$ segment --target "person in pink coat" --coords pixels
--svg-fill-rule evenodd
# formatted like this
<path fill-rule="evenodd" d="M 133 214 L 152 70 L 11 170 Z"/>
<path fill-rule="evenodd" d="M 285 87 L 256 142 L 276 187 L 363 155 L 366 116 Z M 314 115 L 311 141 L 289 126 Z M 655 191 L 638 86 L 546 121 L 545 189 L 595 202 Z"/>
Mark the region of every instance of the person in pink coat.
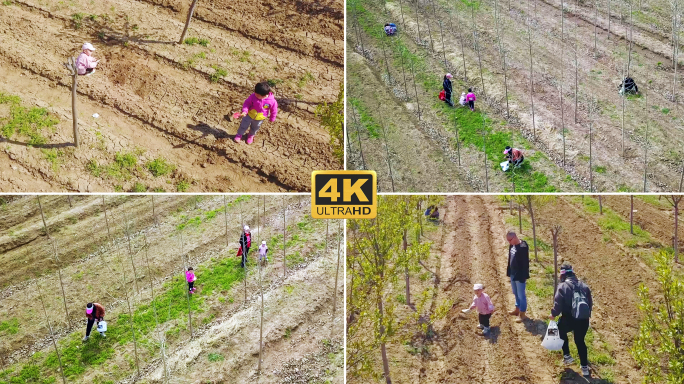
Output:
<path fill-rule="evenodd" d="M 467 309 L 462 310 L 462 312 L 467 313 L 473 309 L 477 309 L 479 320 L 478 329 L 482 329 L 482 333 L 477 333 L 482 336 L 488 336 L 490 333 L 490 321 L 491 315 L 495 312 L 495 308 L 489 296 L 483 291 L 484 287 L 483 284 L 474 284 L 473 288 L 475 293 L 471 306 Z"/>
<path fill-rule="evenodd" d="M 472 112 L 473 110 L 474 112 L 474 102 L 476 101 L 476 97 L 472 91 L 472 88 L 470 88 L 469 87 L 468 92 L 466 95 L 466 100 Z"/>
<path fill-rule="evenodd" d="M 91 55 L 95 49 L 91 43 L 84 43 L 82 47 L 82 53 L 78 56 L 76 64 L 78 73 L 78 75 L 84 75 L 88 76 L 95 72 L 95 68 L 99 62 L 99 60 L 97 60 Z"/>
<path fill-rule="evenodd" d="M 242 137 L 246 132 L 249 127 L 249 133 L 246 141 L 247 145 L 252 143 L 256 134 L 264 120 L 268 117 L 270 122 L 274 122 L 276 118 L 278 110 L 278 104 L 267 82 L 264 82 L 256 84 L 254 93 L 249 96 L 245 101 L 243 105 L 241 116 L 243 117 L 234 140 L 239 143 L 242 139 Z"/>
<path fill-rule="evenodd" d="M 195 293 L 196 289 L 194 286 L 194 282 L 196 281 L 196 275 L 195 277 L 194 271 L 192 267 L 189 267 L 185 274 L 186 275 L 186 279 L 188 283 L 189 288 L 189 292 L 190 294 Z"/>

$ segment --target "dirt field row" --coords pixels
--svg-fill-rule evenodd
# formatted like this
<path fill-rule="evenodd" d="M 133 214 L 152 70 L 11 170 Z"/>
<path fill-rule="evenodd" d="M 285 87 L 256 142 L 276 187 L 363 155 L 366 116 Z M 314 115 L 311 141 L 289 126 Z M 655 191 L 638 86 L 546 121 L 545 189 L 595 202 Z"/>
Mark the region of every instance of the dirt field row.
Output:
<path fill-rule="evenodd" d="M 343 77 L 341 53 L 343 41 L 332 41 L 343 21 L 336 21 L 335 3 L 314 6 L 299 2 L 299 13 L 287 5 L 260 18 L 225 4 L 209 4 L 213 17 L 200 5 L 188 35 L 205 45 L 174 44 L 182 29 L 188 2 L 173 3 L 103 1 L 93 4 L 85 0 L 62 4 L 51 4 L 36 0 L 22 0 L 0 7 L 0 28 L 4 33 L 0 45 L 0 63 L 3 67 L 3 94 L 20 96 L 23 105 L 41 107 L 60 119 L 51 132 L 42 130 L 44 144 L 28 145 L 25 137 L 16 136 L 1 148 L 10 160 L 0 171 L 7 191 L 69 190 L 90 191 L 192 190 L 267 191 L 308 190 L 310 170 L 340 168 L 328 147 L 329 137 L 314 115 L 315 106 L 335 100 Z M 239 123 L 227 117 L 240 108 L 256 82 L 268 80 L 275 89 L 281 112 L 275 123 L 266 122 L 252 146 L 240 145 L 231 141 Z M 83 41 L 91 41 L 97 46 L 96 56 L 102 59 L 95 76 L 81 77 L 79 86 L 79 110 L 82 146 L 76 151 L 72 146 L 70 89 L 71 79 L 61 65 L 68 56 L 76 55 Z M 287 24 L 288 33 L 295 33 L 291 40 L 274 38 L 273 23 L 293 17 L 301 21 Z M 301 11 L 312 11 L 310 29 L 326 31 L 330 38 L 306 37 L 308 33 L 300 27 L 308 15 Z M 159 157 L 170 163 L 172 171 L 152 172 L 148 164 Z M 227 15 L 241 15 L 245 28 L 228 28 L 225 23 Z M 132 154 L 136 161 L 134 165 L 119 163 L 117 153 Z M 214 19 L 216 14 L 223 15 L 220 22 Z M 32 41 L 32 49 L 22 42 Z M 30 176 L 23 180 L 17 174 Z"/>
<path fill-rule="evenodd" d="M 446 317 L 436 321 L 430 337 L 410 324 L 413 313 L 405 304 L 397 304 L 395 315 L 399 324 L 387 346 L 392 381 L 406 383 L 460 382 L 485 383 L 640 383 L 643 375 L 635 366 L 630 350 L 640 322 L 637 289 L 642 282 L 653 291 L 655 276 L 651 262 L 653 255 L 663 249 L 671 238 L 672 219 L 667 203 L 656 198 L 639 196 L 635 198 L 636 235 L 629 235 L 629 217 L 624 215 L 625 206 L 629 210 L 629 196 L 603 199 L 604 214 L 599 213 L 598 200 L 591 197 L 561 196 L 536 206 L 538 263 L 534 259 L 532 232 L 528 212 L 522 211 L 522 237 L 530 246 L 531 279 L 527 283 L 528 311 L 531 320 L 521 324 L 505 313 L 514 307 L 515 302 L 506 273 L 507 264 L 505 232 L 512 229 L 519 233 L 517 208 L 510 212 L 508 204 L 494 196 L 448 196 L 444 207 L 439 206 L 444 222 L 438 227 L 426 230 L 426 241 L 433 241 L 432 256 L 420 273 L 412 273 L 411 289 L 419 302 L 418 293 L 434 286 L 437 292 L 423 308 L 444 302 L 454 303 Z M 571 263 L 578 276 L 591 287 L 594 301 L 590 332 L 587 337 L 592 376 L 588 381 L 580 375 L 578 365 L 563 367 L 561 354 L 549 352 L 540 346 L 552 304 L 553 282 L 553 256 L 551 228 L 554 224 L 562 227 L 558 244 L 559 264 L 565 261 Z M 483 338 L 475 333 L 476 316 L 460 313 L 471 303 L 473 283 L 482 283 L 497 309 L 491 320 L 492 337 Z M 403 277 L 387 291 L 387 300 L 394 300 L 405 293 Z M 383 372 L 378 347 L 374 352 L 378 372 Z M 367 382 L 348 375 L 350 382 Z"/>
<path fill-rule="evenodd" d="M 337 259 L 335 237 L 338 232 L 338 221 L 330 223 L 327 253 L 325 221 L 310 220 L 308 200 L 301 197 L 266 197 L 265 217 L 262 197 L 227 197 L 227 219 L 223 211 L 224 201 L 220 196 L 155 197 L 156 226 L 151 197 L 106 197 L 107 221 L 104 215 L 101 196 L 74 196 L 70 203 L 65 196 L 42 196 L 41 201 L 61 269 L 57 269 L 50 243 L 44 233 L 35 195 L 15 200 L 3 205 L 2 256 L 12 272 L 0 292 L 0 315 L 11 328 L 2 331 L 0 382 L 35 376 L 26 367 L 36 366 L 41 378 L 60 378 L 46 320 L 42 314 L 39 291 L 43 292 L 50 321 L 55 332 L 70 382 L 107 383 L 164 382 L 161 342 L 164 346 L 166 365 L 173 382 L 192 382 L 200 376 L 207 380 L 253 382 L 258 361 L 258 316 L 260 307 L 258 281 L 262 279 L 264 288 L 264 357 L 260 382 L 281 382 L 286 375 L 299 380 L 322 379 L 342 384 L 342 328 L 341 290 L 338 294 L 338 319 L 332 324 L 330 315 Z M 271 250 L 269 263 L 260 272 L 255 262 L 250 263 L 246 283 L 238 258 L 234 258 L 242 220 L 253 228 L 253 248 L 265 238 Z M 84 332 L 82 306 L 89 301 L 101 302 L 106 307 L 110 330 L 106 341 L 94 335 L 87 344 L 80 344 Z M 180 279 L 182 267 L 193 265 L 198 277 L 198 293 L 192 296 L 194 339 L 189 342 L 184 280 Z M 136 373 L 133 343 L 128 328 L 126 294 L 130 295 L 135 318 L 141 376 Z M 286 208 L 287 232 L 287 274 L 283 268 L 283 202 Z M 59 274 L 65 287 L 69 317 L 65 318 Z M 152 316 L 152 294 L 156 297 L 155 312 Z M 107 222 L 111 228 L 108 242 Z"/>
<path fill-rule="evenodd" d="M 477 103 L 487 114 L 509 122 L 493 130 L 513 135 L 523 146 L 534 170 L 547 176 L 549 184 L 561 190 L 589 189 L 589 122 L 593 125 L 592 150 L 593 182 L 595 191 L 643 190 L 644 148 L 648 122 L 648 191 L 677 190 L 681 170 L 681 135 L 677 134 L 682 111 L 671 101 L 672 87 L 671 50 L 664 35 L 637 23 L 631 36 L 634 43 L 630 75 L 635 78 L 645 97 L 627 100 L 625 116 L 626 160 L 622 159 L 621 100 L 616 91 L 626 57 L 625 24 L 613 19 L 609 40 L 606 18 L 598 18 L 598 28 L 594 28 L 594 9 L 586 2 L 579 11 L 574 4 L 567 3 L 564 25 L 565 44 L 561 42 L 560 11 L 557 4 L 544 2 L 516 3 L 498 2 L 501 22 L 494 21 L 494 2 L 480 3 L 476 13 L 477 45 L 481 50 L 485 89 L 481 85 L 478 57 L 473 39 L 471 13 L 459 3 L 447 2 L 390 2 L 361 2 L 374 16 L 360 15 L 350 17 L 350 26 L 357 16 L 362 24 L 374 19 L 379 31 L 384 19 L 396 22 L 400 30 L 398 37 L 384 38 L 386 53 L 375 39 L 361 32 L 366 60 L 372 60 L 379 76 L 386 77 L 384 55 L 388 56 L 395 85 L 389 87 L 409 112 L 415 115 L 417 111 L 410 68 L 406 65 L 407 87 L 402 76 L 400 58 L 392 46 L 395 39 L 428 63 L 426 72 L 417 71 L 420 102 L 425 115 L 437 115 L 437 123 L 450 132 L 453 122 L 442 119 L 442 108 L 433 109 L 443 74 L 448 71 L 455 74 L 455 98 L 466 88 L 473 87 L 481 100 Z M 511 118 L 507 119 L 501 56 L 495 33 L 497 27 L 501 28 L 506 56 L 508 90 Z M 532 126 L 529 71 L 530 61 L 527 33 L 528 18 L 531 22 L 533 52 L 535 126 Z M 562 163 L 562 148 L 560 93 L 561 75 L 563 76 L 564 112 L 566 135 L 566 164 Z M 575 37 L 577 37 L 579 98 L 577 120 L 575 124 Z M 355 29 L 349 28 L 354 50 L 360 53 L 361 45 Z M 484 164 L 480 157 L 464 163 L 469 167 Z M 503 190 L 507 186 L 493 180 L 493 190 Z M 618 13 L 616 4 L 611 12 L 615 18 Z M 599 10 L 605 14 L 605 4 L 599 4 Z M 648 13 L 650 5 L 646 5 L 641 15 Z M 484 178 L 484 171 L 480 169 L 479 179 Z M 596 110 L 590 117 L 589 110 Z"/>

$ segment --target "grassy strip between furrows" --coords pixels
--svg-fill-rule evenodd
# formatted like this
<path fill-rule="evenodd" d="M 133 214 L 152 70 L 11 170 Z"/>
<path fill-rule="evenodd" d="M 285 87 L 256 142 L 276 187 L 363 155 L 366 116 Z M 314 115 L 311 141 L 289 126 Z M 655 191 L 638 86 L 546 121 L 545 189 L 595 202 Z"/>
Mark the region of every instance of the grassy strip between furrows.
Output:
<path fill-rule="evenodd" d="M 374 118 L 370 115 L 369 111 L 360 99 L 351 97 L 349 97 L 349 104 L 353 106 L 356 110 L 356 112 L 359 116 L 359 123 L 361 127 L 366 129 L 369 137 L 375 139 L 380 137 L 381 128 L 379 124 L 375 122 Z M 355 130 L 351 135 L 356 135 Z"/>
<path fill-rule="evenodd" d="M 17 96 L 4 94 L 0 92 L 0 106 L 5 105 L 9 105 L 9 116 L 0 116 L 0 133 L 5 139 L 10 140 L 16 135 L 24 138 L 28 138 L 27 145 L 32 146 L 42 145 L 47 143 L 47 139 L 43 134 L 43 130 L 47 129 L 54 132 L 56 126 L 59 122 L 58 118 L 49 114 L 46 108 L 31 107 L 29 108 L 21 105 L 21 99 Z"/>
<path fill-rule="evenodd" d="M 575 204 L 580 204 L 584 210 L 593 216 L 604 235 L 602 240 L 607 243 L 612 242 L 614 238 L 625 246 L 633 250 L 650 268 L 655 269 L 655 263 L 654 259 L 656 254 L 663 250 L 669 253 L 674 253 L 674 248 L 662 244 L 658 241 L 652 238 L 650 232 L 643 230 L 636 222 L 633 226 L 634 235 L 630 233 L 630 225 L 629 221 L 608 207 L 603 206 L 603 213 L 601 216 L 598 200 L 599 199 L 587 196 L 583 197 L 575 196 L 571 198 Z"/>
<path fill-rule="evenodd" d="M 522 235 L 521 239 L 526 241 L 530 248 L 530 278 L 527 282 L 526 291 L 529 297 L 533 297 L 536 302 L 541 303 L 552 303 L 554 294 L 554 281 L 553 250 L 552 246 L 541 239 L 542 232 L 537 226 L 537 249 L 539 257 L 539 263 L 534 261 L 534 242 L 531 236 Z M 612 355 L 613 346 L 599 334 L 590 327 L 585 338 L 588 350 L 588 359 L 591 365 L 598 371 L 603 383 L 615 383 L 615 373 L 612 367 L 617 363 Z M 513 216 L 507 215 L 505 221 L 510 228 L 518 228 L 519 221 L 516 212 Z M 551 308 L 549 304 L 548 308 L 535 308 L 547 326 L 549 321 L 547 316 L 550 312 Z M 532 234 L 531 223 L 527 217 L 522 217 L 523 233 Z M 562 351 L 548 351 L 549 354 L 553 355 L 559 369 L 562 367 Z M 571 355 L 579 362 L 579 358 L 575 344 L 571 341 L 570 346 Z"/>
<path fill-rule="evenodd" d="M 468 108 L 459 107 L 455 108 L 450 107 L 436 97 L 442 88 L 441 78 L 434 73 L 434 67 L 425 55 L 413 53 L 405 42 L 406 38 L 404 34 L 399 34 L 388 40 L 382 28 L 384 22 L 380 21 L 376 14 L 365 8 L 362 0 L 348 0 L 347 5 L 348 15 L 357 16 L 359 24 L 367 36 L 371 37 L 378 46 L 385 44 L 389 51 L 388 56 L 392 58 L 392 67 L 402 69 L 410 73 L 412 67 L 415 72 L 416 80 L 430 94 L 435 94 L 435 101 L 432 105 L 433 111 L 440 114 L 444 119 L 454 123 L 448 129 L 456 132 L 463 146 L 471 146 L 479 150 L 483 149 L 484 139 L 482 134 L 483 126 L 486 133 L 486 142 L 485 151 L 490 162 L 489 167 L 500 172 L 499 163 L 504 160 L 502 150 L 508 145 L 519 143 L 522 147 L 527 149 L 532 148 L 531 144 L 517 132 L 510 130 L 505 130 L 506 125 L 504 121 L 491 118 L 486 116 L 480 111 L 471 112 Z M 511 183 L 515 183 L 516 192 L 556 192 L 556 187 L 549 184 L 548 177 L 540 171 L 534 171 L 530 164 L 533 159 L 547 159 L 541 151 L 537 151 L 533 156 L 529 157 L 522 167 L 506 173 L 507 178 Z M 465 87 L 464 83 L 458 86 Z M 498 125 L 502 128 L 495 129 Z"/>
<path fill-rule="evenodd" d="M 89 342 L 83 343 L 81 339 L 83 333 L 81 329 L 60 340 L 58 344 L 67 379 L 74 380 L 85 374 L 87 369 L 101 366 L 108 372 L 117 372 L 119 379 L 135 369 L 134 356 L 129 352 L 122 351 L 132 349 L 133 335 L 130 327 L 131 321 L 129 313 L 121 313 L 108 325 L 107 339 L 102 339 L 94 330 Z M 187 319 L 186 283 L 183 277 L 179 275 L 155 290 L 157 296 L 154 302 L 139 305 L 134 311 L 133 321 L 142 363 L 150 360 L 157 353 L 159 346 L 151 333 L 156 329 L 157 324 L 154 314 L 155 307 L 160 325 L 172 321 L 177 321 L 175 325 L 169 325 L 166 335 L 168 341 L 179 339 L 182 331 L 187 331 L 188 323 L 182 320 Z M 240 266 L 240 259 L 235 257 L 232 251 L 222 259 L 213 258 L 205 264 L 194 266 L 197 278 L 198 291 L 192 298 L 193 323 L 209 323 L 215 316 L 206 300 L 216 296 L 220 303 L 235 301 L 229 291 L 235 283 L 244 280 L 244 271 Z M 18 364 L 0 372 L 0 384 L 25 384 L 32 383 L 47 384 L 56 382 L 59 377 L 59 363 L 55 352 L 49 347 L 47 355 L 41 352 L 34 354 L 26 364 Z M 288 266 L 292 267 L 307 261 L 304 247 L 308 242 L 308 235 L 323 229 L 323 221 L 313 219 L 307 214 L 301 221 L 288 226 L 287 257 Z M 267 242 L 271 251 L 271 260 L 279 256 L 273 250 L 283 249 L 282 234 L 275 234 Z M 176 228 L 180 231 L 192 228 L 202 230 L 199 223 L 181 216 L 188 221 Z M 117 345 L 124 355 L 126 366 L 119 366 L 111 361 L 117 356 Z M 216 216 L 218 209 L 208 211 L 198 216 L 206 218 L 201 222 L 207 222 Z M 314 244 L 314 249 L 319 250 L 325 248 L 325 241 Z M 6 328 L 11 332 L 12 326 L 11 320 L 7 326 L 3 322 L 0 328 L 4 332 Z M 103 384 L 114 382 L 97 377 L 94 382 Z M 256 245 L 255 239 L 250 253 L 255 259 Z"/>

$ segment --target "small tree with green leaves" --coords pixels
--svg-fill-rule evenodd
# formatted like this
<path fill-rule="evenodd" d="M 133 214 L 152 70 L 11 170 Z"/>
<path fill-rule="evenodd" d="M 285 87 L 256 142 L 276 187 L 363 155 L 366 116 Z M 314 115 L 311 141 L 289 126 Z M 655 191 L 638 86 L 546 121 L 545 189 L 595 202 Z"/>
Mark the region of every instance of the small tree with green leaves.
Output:
<path fill-rule="evenodd" d="M 637 336 L 631 349 L 632 355 L 644 374 L 644 383 L 663 383 L 672 384 L 684 382 L 684 279 L 674 270 L 673 255 L 662 250 L 655 258 L 656 267 L 657 295 L 659 299 L 653 300 L 649 289 L 642 283 L 639 288 L 639 295 L 640 301 L 639 308 L 642 318 Z"/>
<path fill-rule="evenodd" d="M 344 151 L 344 85 L 340 83 L 340 89 L 336 101 L 330 104 L 324 103 L 316 108 L 316 116 L 321 118 L 321 123 L 330 134 L 330 145 L 333 151 L 333 153 L 340 163 L 343 163 Z"/>

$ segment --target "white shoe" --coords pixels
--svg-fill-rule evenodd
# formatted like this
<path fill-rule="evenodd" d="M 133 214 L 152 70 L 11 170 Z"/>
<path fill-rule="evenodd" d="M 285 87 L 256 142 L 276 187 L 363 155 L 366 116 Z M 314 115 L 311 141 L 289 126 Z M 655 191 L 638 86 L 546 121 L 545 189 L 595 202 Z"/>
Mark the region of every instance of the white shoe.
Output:
<path fill-rule="evenodd" d="M 480 329 L 484 329 L 484 327 L 480 324 L 478 324 L 477 328 Z"/>
<path fill-rule="evenodd" d="M 106 336 L 104 332 L 102 332 L 100 333 L 103 338 L 106 338 Z"/>
<path fill-rule="evenodd" d="M 90 336 L 86 336 L 82 339 L 85 343 L 85 341 L 88 341 L 89 337 Z"/>
<path fill-rule="evenodd" d="M 574 358 L 570 355 L 564 355 L 564 361 L 563 361 L 565 365 L 569 365 L 573 363 L 574 363 Z"/>
<path fill-rule="evenodd" d="M 586 377 L 589 377 L 590 375 L 590 371 L 588 366 L 581 366 L 582 375 Z"/>

